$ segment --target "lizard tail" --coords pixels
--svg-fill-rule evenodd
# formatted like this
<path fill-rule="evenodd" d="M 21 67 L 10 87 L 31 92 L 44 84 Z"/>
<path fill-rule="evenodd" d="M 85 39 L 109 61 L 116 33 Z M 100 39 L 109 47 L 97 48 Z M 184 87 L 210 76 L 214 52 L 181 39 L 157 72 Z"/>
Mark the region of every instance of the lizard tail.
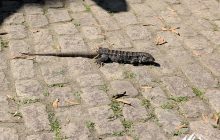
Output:
<path fill-rule="evenodd" d="M 21 53 L 22 55 L 35 56 L 49 56 L 64 57 L 80 57 L 93 58 L 97 56 L 99 54 L 95 53 Z"/>

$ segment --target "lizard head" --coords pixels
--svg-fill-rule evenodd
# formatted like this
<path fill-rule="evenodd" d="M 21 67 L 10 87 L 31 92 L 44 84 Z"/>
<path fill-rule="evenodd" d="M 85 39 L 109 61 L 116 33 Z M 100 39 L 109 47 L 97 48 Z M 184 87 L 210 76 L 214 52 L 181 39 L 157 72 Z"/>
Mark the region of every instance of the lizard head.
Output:
<path fill-rule="evenodd" d="M 154 62 L 155 61 L 154 57 L 150 54 L 146 53 L 145 52 L 141 58 L 141 62 L 143 63 Z"/>

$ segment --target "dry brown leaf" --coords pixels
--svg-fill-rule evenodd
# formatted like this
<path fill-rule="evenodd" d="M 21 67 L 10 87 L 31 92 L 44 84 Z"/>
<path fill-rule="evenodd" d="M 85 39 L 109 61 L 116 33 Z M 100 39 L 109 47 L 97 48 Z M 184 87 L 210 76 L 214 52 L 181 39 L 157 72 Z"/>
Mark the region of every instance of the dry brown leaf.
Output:
<path fill-rule="evenodd" d="M 217 124 L 219 123 L 219 118 L 220 120 L 219 115 L 215 114 L 213 114 L 212 119 L 214 119 L 216 125 Z"/>
<path fill-rule="evenodd" d="M 125 139 L 128 140 L 134 140 L 132 137 L 128 136 L 126 136 Z"/>
<path fill-rule="evenodd" d="M 173 12 L 175 12 L 177 11 L 173 9 L 168 7 L 167 9 Z"/>
<path fill-rule="evenodd" d="M 194 50 L 192 51 L 193 55 L 197 56 L 201 56 L 202 54 L 198 51 Z"/>
<path fill-rule="evenodd" d="M 58 108 L 59 104 L 59 99 L 57 98 L 53 103 L 53 105 L 52 103 L 53 108 Z"/>
<path fill-rule="evenodd" d="M 168 42 L 164 40 L 166 39 L 162 38 L 164 37 L 158 36 L 155 41 L 156 43 L 156 45 L 162 45 L 166 43 Z"/>
<path fill-rule="evenodd" d="M 64 100 L 71 105 L 76 105 L 80 104 L 77 100 L 73 100 L 67 99 L 69 100 Z"/>
<path fill-rule="evenodd" d="M 180 35 L 180 33 L 176 31 L 176 29 L 180 29 L 180 27 L 172 27 L 166 28 L 168 27 L 162 27 L 161 30 L 164 31 L 169 31 L 178 35 L 179 37 Z"/>
<path fill-rule="evenodd" d="M 183 124 L 178 126 L 174 129 L 179 130 L 183 128 L 186 128 L 187 127 L 186 124 Z"/>
<path fill-rule="evenodd" d="M 126 99 L 122 99 L 118 98 L 120 99 L 116 99 L 116 101 L 121 102 L 128 105 L 132 105 L 131 104 L 130 102 L 125 100 Z"/>
<path fill-rule="evenodd" d="M 208 117 L 206 115 L 202 114 L 202 120 L 206 123 L 210 122 L 209 121 Z"/>

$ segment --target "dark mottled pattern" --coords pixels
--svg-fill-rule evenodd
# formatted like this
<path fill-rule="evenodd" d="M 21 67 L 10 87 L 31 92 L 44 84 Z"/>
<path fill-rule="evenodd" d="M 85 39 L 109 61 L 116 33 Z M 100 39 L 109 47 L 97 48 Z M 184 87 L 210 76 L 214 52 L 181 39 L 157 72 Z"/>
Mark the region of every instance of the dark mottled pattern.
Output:
<path fill-rule="evenodd" d="M 138 65 L 139 64 L 143 64 L 151 62 L 154 62 L 155 60 L 153 56 L 151 54 L 142 52 L 134 52 L 115 50 L 111 50 L 107 48 L 99 48 L 97 52 L 95 53 L 22 53 L 22 54 L 31 56 L 29 55 L 48 56 L 67 57 L 81 57 L 94 58 L 94 56 L 97 60 L 96 62 L 99 64 L 113 62 L 128 64 Z"/>

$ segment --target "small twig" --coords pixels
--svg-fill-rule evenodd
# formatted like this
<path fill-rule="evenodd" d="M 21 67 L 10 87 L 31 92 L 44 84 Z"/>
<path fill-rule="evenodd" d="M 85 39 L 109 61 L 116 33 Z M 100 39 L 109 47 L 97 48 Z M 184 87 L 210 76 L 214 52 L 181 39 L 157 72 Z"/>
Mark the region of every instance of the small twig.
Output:
<path fill-rule="evenodd" d="M 112 98 L 116 99 L 120 98 L 124 96 L 129 96 L 127 95 L 126 94 L 126 90 L 124 93 L 120 93 L 112 96 Z"/>

